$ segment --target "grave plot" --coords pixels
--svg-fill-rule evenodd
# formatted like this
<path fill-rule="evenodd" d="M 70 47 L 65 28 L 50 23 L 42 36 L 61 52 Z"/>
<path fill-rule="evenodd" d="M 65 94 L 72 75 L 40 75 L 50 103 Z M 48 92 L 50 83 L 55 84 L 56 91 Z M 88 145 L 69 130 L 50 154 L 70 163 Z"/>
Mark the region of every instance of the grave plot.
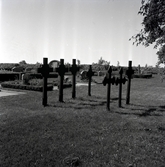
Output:
<path fill-rule="evenodd" d="M 129 61 L 129 65 L 127 71 L 126 70 L 127 79 L 122 77 L 123 73 L 123 69 L 121 68 L 119 72 L 119 78 L 117 77 L 111 77 L 112 71 L 112 67 L 110 66 L 107 72 L 105 77 L 104 78 L 103 83 L 104 87 L 107 83 L 107 110 L 110 110 L 110 101 L 111 87 L 111 83 L 112 85 L 116 84 L 116 87 L 119 83 L 119 97 L 118 106 L 121 107 L 122 91 L 122 84 L 125 84 L 126 81 L 128 81 L 127 87 L 126 104 L 129 104 L 130 102 L 130 97 L 131 81 L 132 75 L 134 74 L 134 70 L 132 68 L 132 61 Z"/>
<path fill-rule="evenodd" d="M 133 73 L 134 75 L 134 71 L 132 68 L 132 61 L 129 61 L 128 68 L 126 71 L 127 79 L 124 77 L 123 79 L 123 69 L 121 68 L 119 72 L 119 78 L 114 76 L 115 77 L 111 77 L 112 70 L 111 66 L 110 66 L 102 83 L 103 83 L 104 87 L 107 83 L 107 110 L 110 110 L 110 100 L 111 84 L 114 85 L 114 84 L 118 85 L 119 83 L 119 99 L 118 106 L 121 107 L 122 91 L 122 84 L 126 84 L 124 83 L 128 80 L 127 88 L 126 103 L 127 104 L 131 103 L 130 102 L 130 96 L 131 80 Z M 59 102 L 64 102 L 63 97 L 63 92 L 64 86 L 63 84 L 64 80 L 64 76 L 67 71 L 68 73 L 68 68 L 65 67 L 64 63 L 64 59 L 60 59 L 60 63 L 59 67 L 55 68 L 55 71 L 58 72 L 59 76 L 60 76 L 59 79 Z M 43 86 L 43 103 L 42 103 L 45 107 L 47 104 L 47 78 L 49 74 L 50 70 L 51 72 L 52 70 L 47 64 L 47 60 L 48 59 L 44 58 L 44 64 L 40 69 L 39 67 L 38 72 L 42 73 L 44 79 Z M 76 74 L 79 69 L 76 64 L 76 59 L 73 59 L 73 63 L 71 68 L 69 68 L 72 74 L 72 98 L 74 99 L 76 96 Z M 88 96 L 91 96 L 91 86 L 92 76 L 94 76 L 94 72 L 92 71 L 92 67 L 90 64 L 89 69 L 86 74 L 86 76 L 88 79 Z"/>
<path fill-rule="evenodd" d="M 136 74 L 135 72 L 133 76 L 135 78 L 152 78 L 153 76 L 151 71 L 150 70 L 149 72 L 147 68 L 144 68 L 142 69 L 139 64 L 138 66 Z"/>
<path fill-rule="evenodd" d="M 120 75 L 118 79 L 118 77 L 115 78 L 114 76 L 112 77 L 111 78 L 112 71 L 112 67 L 109 67 L 109 71 L 108 69 L 106 76 L 104 78 L 103 83 L 104 87 L 107 83 L 107 109 L 110 110 L 110 101 L 111 87 L 111 83 L 112 85 L 116 84 L 116 87 L 119 83 L 119 99 L 118 106 L 121 107 L 122 91 L 122 84 L 126 84 L 124 83 L 128 80 L 124 77 L 123 79 L 123 68 L 120 69 L 119 74 Z"/>
<path fill-rule="evenodd" d="M 64 80 L 64 76 L 66 72 L 70 71 L 72 75 L 72 98 L 75 99 L 76 97 L 76 75 L 79 70 L 79 68 L 76 64 L 76 59 L 73 59 L 72 67 L 66 68 L 64 64 L 64 59 L 60 59 L 59 66 L 53 68 L 49 66 L 47 58 L 43 58 L 43 65 L 39 68 L 38 68 L 37 72 L 40 73 L 43 79 L 42 92 L 43 90 L 42 100 L 42 104 L 43 106 L 47 106 L 47 98 L 48 100 L 47 93 L 48 89 L 47 84 L 48 83 L 47 80 L 49 76 L 49 73 L 54 71 L 58 73 L 57 76 L 59 75 L 59 102 L 64 102 L 63 98 Z M 130 102 L 130 94 L 131 80 L 133 73 L 134 75 L 134 71 L 132 68 L 132 61 L 129 61 L 129 65 L 127 70 L 126 71 L 127 79 L 124 77 L 123 79 L 123 69 L 121 68 L 119 72 L 119 77 L 115 76 L 111 77 L 112 69 L 111 67 L 109 68 L 103 81 L 103 83 L 104 87 L 107 83 L 107 109 L 110 110 L 110 101 L 111 87 L 111 83 L 112 85 L 116 84 L 116 86 L 119 85 L 119 99 L 118 106 L 121 107 L 122 91 L 122 84 L 126 84 L 124 83 L 128 80 L 127 88 L 126 103 L 127 104 L 131 103 Z M 88 96 L 91 96 L 91 88 L 92 76 L 94 76 L 94 72 L 92 70 L 92 65 L 89 65 L 89 69 L 86 73 L 85 76 L 88 80 Z M 80 85 L 82 85 L 81 82 Z"/>
<path fill-rule="evenodd" d="M 64 76 L 66 72 L 71 71 L 72 75 L 72 98 L 75 98 L 76 96 L 76 75 L 78 70 L 79 72 L 79 67 L 77 67 L 76 63 L 76 59 L 73 59 L 73 62 L 72 67 L 68 68 L 65 67 L 64 63 L 64 59 L 60 59 L 59 66 L 58 65 L 55 69 L 54 67 L 54 71 L 58 73 L 59 77 L 59 81 L 58 85 L 59 89 L 59 102 L 64 102 L 63 99 L 63 90 L 66 85 L 64 87 L 64 80 L 67 80 L 68 78 L 64 79 L 66 78 Z M 44 58 L 42 67 L 38 69 L 38 72 L 42 74 L 43 78 L 43 103 L 42 101 L 43 106 L 46 106 L 47 104 L 47 80 L 49 73 L 53 71 L 53 69 L 48 66 L 47 62 L 47 58 Z M 56 90 L 58 89 L 54 87 L 54 90 Z M 70 85 L 69 86 L 70 88 Z"/>

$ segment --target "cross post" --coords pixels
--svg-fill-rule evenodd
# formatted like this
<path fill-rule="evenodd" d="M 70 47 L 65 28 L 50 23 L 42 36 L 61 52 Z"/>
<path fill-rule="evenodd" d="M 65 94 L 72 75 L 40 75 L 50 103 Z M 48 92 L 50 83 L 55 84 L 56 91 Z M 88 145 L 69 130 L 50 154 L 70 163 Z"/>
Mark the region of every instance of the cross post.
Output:
<path fill-rule="evenodd" d="M 89 65 L 89 69 L 87 73 L 88 81 L 88 96 L 91 96 L 91 86 L 92 76 L 94 76 L 94 72 L 92 70 L 92 65 Z"/>
<path fill-rule="evenodd" d="M 118 106 L 121 107 L 121 103 L 122 95 L 122 78 L 123 72 L 123 68 L 120 68 L 119 75 L 120 75 L 120 79 L 118 80 L 120 80 L 119 87 L 119 97 Z"/>
<path fill-rule="evenodd" d="M 102 82 L 105 87 L 107 83 L 107 102 L 106 106 L 107 110 L 111 111 L 110 110 L 110 98 L 111 88 L 111 84 L 114 85 L 115 81 L 115 77 L 112 77 L 111 79 L 112 72 L 112 68 L 110 65 L 109 68 L 107 72 L 105 77 L 104 78 Z"/>
<path fill-rule="evenodd" d="M 138 65 L 138 73 L 140 76 L 140 65 Z"/>
<path fill-rule="evenodd" d="M 112 70 L 111 65 L 108 70 L 106 78 L 107 78 L 107 84 L 108 82 L 107 87 L 107 110 L 111 111 L 110 110 L 110 99 L 111 85 L 111 78 Z"/>
<path fill-rule="evenodd" d="M 53 72 L 53 68 L 50 68 L 48 64 L 48 58 L 43 58 L 43 64 L 40 69 L 39 67 L 37 70 L 37 72 L 42 74 L 43 78 L 43 91 L 42 104 L 44 107 L 47 106 L 47 80 L 49 73 L 49 72 Z"/>
<path fill-rule="evenodd" d="M 67 72 L 68 71 L 64 64 L 64 59 L 60 59 L 60 64 L 58 68 L 56 68 L 56 70 L 58 73 L 60 77 L 59 93 L 59 100 L 60 102 L 64 102 L 63 99 L 63 86 L 64 76 L 65 72 Z"/>
<path fill-rule="evenodd" d="M 129 61 L 128 68 L 126 72 L 126 74 L 128 78 L 127 91 L 126 100 L 126 104 L 129 104 L 130 102 L 130 95 L 131 81 L 132 75 L 134 74 L 134 70 L 132 68 L 132 61 Z"/>
<path fill-rule="evenodd" d="M 76 96 L 76 78 L 77 70 L 78 72 L 80 68 L 78 67 L 77 67 L 76 63 L 76 59 L 72 59 L 72 67 L 70 67 L 70 70 L 72 74 L 72 98 L 74 99 Z"/>

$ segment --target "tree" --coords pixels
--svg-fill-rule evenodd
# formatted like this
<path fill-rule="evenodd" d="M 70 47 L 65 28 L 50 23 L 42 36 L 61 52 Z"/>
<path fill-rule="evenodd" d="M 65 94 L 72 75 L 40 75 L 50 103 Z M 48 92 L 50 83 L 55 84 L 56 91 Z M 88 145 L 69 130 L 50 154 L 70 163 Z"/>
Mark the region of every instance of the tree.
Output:
<path fill-rule="evenodd" d="M 103 65 L 105 69 L 106 70 L 107 70 L 110 64 L 111 63 L 105 60 L 101 57 L 98 61 L 98 65 Z"/>
<path fill-rule="evenodd" d="M 36 62 L 36 65 L 41 65 L 43 63 Z"/>
<path fill-rule="evenodd" d="M 109 62 L 105 60 L 101 57 L 98 61 L 98 64 L 101 65 L 110 65 L 110 62 Z"/>
<path fill-rule="evenodd" d="M 133 45 L 134 44 L 138 45 L 141 44 L 147 47 L 148 46 L 151 44 L 154 44 L 154 48 L 160 50 L 157 52 L 158 58 L 158 64 L 164 63 L 165 61 L 165 0 L 142 0 L 141 3 L 142 4 L 138 13 L 144 17 L 143 20 L 142 25 L 143 27 L 138 34 L 134 35 L 131 39 L 134 39 Z"/>
<path fill-rule="evenodd" d="M 103 64 L 105 60 L 103 60 L 102 56 L 98 61 L 99 66 L 100 65 L 104 65 Z"/>
<path fill-rule="evenodd" d="M 18 63 L 21 65 L 26 65 L 27 64 L 25 60 L 23 60 Z"/>
<path fill-rule="evenodd" d="M 36 68 L 37 68 L 41 67 L 42 63 L 36 62 L 37 63 L 33 66 Z"/>

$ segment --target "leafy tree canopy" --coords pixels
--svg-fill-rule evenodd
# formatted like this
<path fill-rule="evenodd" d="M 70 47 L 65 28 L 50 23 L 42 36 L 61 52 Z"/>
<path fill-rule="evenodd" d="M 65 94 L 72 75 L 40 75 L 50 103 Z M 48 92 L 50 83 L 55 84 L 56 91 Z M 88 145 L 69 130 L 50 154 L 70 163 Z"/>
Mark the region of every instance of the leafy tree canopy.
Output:
<path fill-rule="evenodd" d="M 105 60 L 101 57 L 98 61 L 98 64 L 101 65 L 108 65 L 109 67 L 110 64 L 111 63 Z"/>
<path fill-rule="evenodd" d="M 158 53 L 157 51 L 158 59 L 158 64 L 165 63 L 165 0 L 142 0 L 141 3 L 142 4 L 138 13 L 144 17 L 143 20 L 142 24 L 143 28 L 141 29 L 139 33 L 132 37 L 134 40 L 133 44 L 136 44 L 137 46 L 140 44 L 141 44 L 147 47 L 148 46 L 151 44 L 154 44 L 154 48 L 159 49 Z"/>
<path fill-rule="evenodd" d="M 101 57 L 98 61 L 98 65 L 104 66 L 105 70 L 108 70 L 110 64 L 111 63 L 105 60 Z M 100 70 L 101 70 L 101 69 L 100 68 Z"/>
<path fill-rule="evenodd" d="M 27 64 L 25 60 L 23 60 L 18 63 L 21 65 L 26 65 Z"/>

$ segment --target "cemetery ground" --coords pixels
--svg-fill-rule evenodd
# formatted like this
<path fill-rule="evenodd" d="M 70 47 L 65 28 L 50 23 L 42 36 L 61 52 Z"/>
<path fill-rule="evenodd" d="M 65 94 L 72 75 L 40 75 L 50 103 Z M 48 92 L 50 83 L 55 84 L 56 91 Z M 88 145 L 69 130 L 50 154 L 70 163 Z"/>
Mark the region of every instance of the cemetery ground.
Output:
<path fill-rule="evenodd" d="M 42 92 L 19 90 L 27 94 L 12 96 L 0 97 L 0 166 L 5 167 L 17 166 L 18 167 L 44 167 L 49 166 L 64 167 L 71 166 L 94 167 L 142 167 L 163 167 L 165 163 L 165 83 L 161 83 L 159 76 L 153 74 L 153 78 L 147 79 L 133 78 L 131 84 L 131 92 L 130 105 L 125 105 L 126 95 L 126 85 L 123 85 L 122 104 L 122 108 L 118 108 L 118 86 L 112 84 L 111 89 L 110 111 L 106 111 L 106 91 L 107 87 L 100 84 L 92 85 L 91 92 L 92 96 L 87 96 L 88 86 L 82 86 L 76 87 L 76 99 L 71 99 L 72 88 L 64 89 L 64 103 L 58 102 L 58 90 L 48 91 L 48 107 L 42 107 Z M 102 78 L 94 77 L 98 82 L 102 82 Z"/>

